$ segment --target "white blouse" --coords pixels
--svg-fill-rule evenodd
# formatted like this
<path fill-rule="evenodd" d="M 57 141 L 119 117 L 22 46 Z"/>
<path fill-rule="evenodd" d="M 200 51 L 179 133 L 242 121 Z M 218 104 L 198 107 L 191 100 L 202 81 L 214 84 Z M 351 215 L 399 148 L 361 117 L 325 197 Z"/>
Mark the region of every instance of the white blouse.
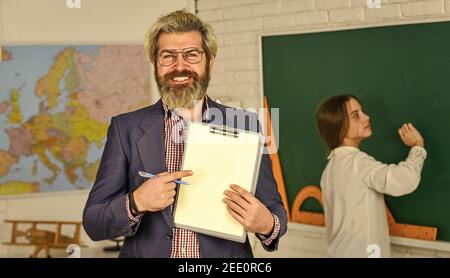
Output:
<path fill-rule="evenodd" d="M 354 147 L 344 146 L 334 149 L 328 157 L 329 161 L 322 175 L 321 184 L 323 196 L 326 230 L 329 244 L 328 257 L 367 257 L 373 253 L 366 250 L 370 244 L 378 244 L 380 257 L 390 257 L 390 246 L 388 226 L 385 207 L 384 194 L 399 196 L 411 193 L 416 189 L 419 183 L 424 160 L 427 154 L 425 148 L 417 147 L 412 147 L 406 160 L 396 164 L 383 164 L 367 154 Z"/>

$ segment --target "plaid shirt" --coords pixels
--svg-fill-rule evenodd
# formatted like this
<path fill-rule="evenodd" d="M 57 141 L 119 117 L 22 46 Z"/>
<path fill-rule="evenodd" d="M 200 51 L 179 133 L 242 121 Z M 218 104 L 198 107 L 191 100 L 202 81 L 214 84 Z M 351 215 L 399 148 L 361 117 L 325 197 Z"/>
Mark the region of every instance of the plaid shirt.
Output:
<path fill-rule="evenodd" d="M 185 125 L 182 118 L 168 110 L 167 106 L 163 104 L 164 112 L 164 135 L 165 155 L 167 171 L 170 172 L 181 171 L 184 148 Z M 196 233 L 185 229 L 173 227 L 173 234 L 171 258 L 198 258 L 200 257 L 198 237 Z"/>
<path fill-rule="evenodd" d="M 186 127 L 182 118 L 169 110 L 166 105 L 163 105 L 164 113 L 164 139 L 166 166 L 168 172 L 173 172 L 181 170 L 184 148 L 184 140 L 186 133 Z M 173 227 L 173 235 L 171 255 L 172 258 L 199 258 L 200 254 L 199 243 L 197 233 L 180 228 Z M 274 227 L 272 233 L 266 237 L 257 233 L 257 237 L 266 245 L 270 245 L 274 239 L 278 237 L 280 230 L 280 223 L 279 218 L 274 214 Z M 126 205 L 131 226 L 138 222 L 141 215 L 134 217 L 131 215 L 128 202 L 126 198 Z M 208 110 L 207 101 L 205 97 L 206 110 Z"/>

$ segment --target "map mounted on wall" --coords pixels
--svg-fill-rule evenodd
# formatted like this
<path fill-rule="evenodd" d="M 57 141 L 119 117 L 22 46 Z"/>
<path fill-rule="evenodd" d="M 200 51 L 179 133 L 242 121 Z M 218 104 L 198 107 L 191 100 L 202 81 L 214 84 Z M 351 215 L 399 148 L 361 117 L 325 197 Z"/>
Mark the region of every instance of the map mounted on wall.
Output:
<path fill-rule="evenodd" d="M 93 184 L 106 138 L 106 132 L 112 116 L 141 108 L 150 104 L 150 70 L 141 45 L 117 45 L 113 46 L 88 45 L 84 46 L 19 46 L 3 47 L 3 60 L 0 64 L 0 195 L 61 191 L 90 188 Z"/>

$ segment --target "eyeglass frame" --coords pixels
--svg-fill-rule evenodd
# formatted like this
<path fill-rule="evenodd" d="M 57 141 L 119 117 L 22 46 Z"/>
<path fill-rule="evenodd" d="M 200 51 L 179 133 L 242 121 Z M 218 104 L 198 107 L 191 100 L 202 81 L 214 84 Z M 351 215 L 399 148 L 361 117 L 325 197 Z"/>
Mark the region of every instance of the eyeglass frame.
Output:
<path fill-rule="evenodd" d="M 186 47 L 188 48 L 178 49 L 167 49 L 163 50 L 157 55 L 156 59 L 159 65 L 163 66 L 164 67 L 172 66 L 174 64 L 178 61 L 179 54 L 182 54 L 183 60 L 190 64 L 199 64 L 203 59 L 203 54 L 206 52 L 194 47 Z M 166 65 L 161 63 L 160 60 L 160 55 L 164 53 L 165 52 L 174 55 L 174 59 L 172 63 Z M 189 51 L 195 51 L 199 52 L 200 56 L 200 58 L 198 62 L 193 63 L 187 60 L 186 56 Z"/>

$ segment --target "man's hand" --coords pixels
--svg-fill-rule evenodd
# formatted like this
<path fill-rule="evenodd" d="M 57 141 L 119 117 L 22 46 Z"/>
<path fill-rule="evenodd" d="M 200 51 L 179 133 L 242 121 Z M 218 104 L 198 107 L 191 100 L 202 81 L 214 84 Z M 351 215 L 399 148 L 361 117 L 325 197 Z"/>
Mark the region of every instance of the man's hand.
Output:
<path fill-rule="evenodd" d="M 231 216 L 244 226 L 245 229 L 249 232 L 258 233 L 264 235 L 269 235 L 273 228 L 274 224 L 274 220 L 273 216 L 266 206 L 260 202 L 257 198 L 241 187 L 237 185 L 229 185 L 232 190 L 226 190 L 225 194 L 228 198 L 223 199 Z"/>
<path fill-rule="evenodd" d="M 166 172 L 158 174 L 158 177 L 149 179 L 139 186 L 133 193 L 134 199 L 137 207 L 139 211 L 159 211 L 165 208 L 173 203 L 176 192 L 175 189 L 176 185 L 173 181 L 194 174 L 189 170 L 184 170 L 171 173 Z"/>

